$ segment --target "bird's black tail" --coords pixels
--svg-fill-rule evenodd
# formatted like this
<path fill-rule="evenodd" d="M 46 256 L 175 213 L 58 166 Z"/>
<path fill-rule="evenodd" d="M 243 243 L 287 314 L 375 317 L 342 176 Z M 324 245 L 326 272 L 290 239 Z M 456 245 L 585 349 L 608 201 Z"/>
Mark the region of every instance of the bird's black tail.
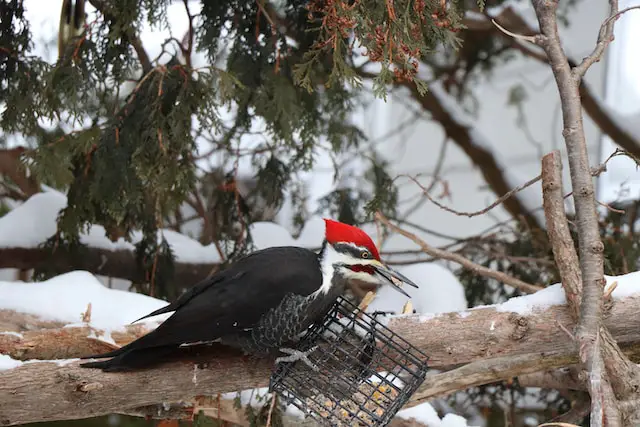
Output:
<path fill-rule="evenodd" d="M 156 347 L 135 349 L 125 349 L 125 347 L 112 352 L 100 355 L 83 357 L 82 359 L 112 357 L 108 360 L 98 361 L 93 361 L 80 364 L 80 367 L 101 369 L 105 372 L 129 371 L 150 368 L 160 363 L 171 360 L 171 356 L 176 354 L 180 350 L 175 346 Z"/>

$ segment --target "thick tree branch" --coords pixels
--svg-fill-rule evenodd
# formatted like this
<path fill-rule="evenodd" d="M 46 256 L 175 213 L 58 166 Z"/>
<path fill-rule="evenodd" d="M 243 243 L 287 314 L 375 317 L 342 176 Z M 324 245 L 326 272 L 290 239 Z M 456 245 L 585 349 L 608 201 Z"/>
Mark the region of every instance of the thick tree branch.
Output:
<path fill-rule="evenodd" d="M 430 246 L 424 241 L 415 235 L 400 228 L 392 224 L 385 216 L 378 212 L 375 218 L 381 222 L 392 230 L 408 238 L 420 246 L 425 253 L 437 258 L 455 262 L 472 271 L 480 275 L 494 279 L 513 287 L 525 293 L 532 293 L 543 289 L 539 286 L 530 284 L 504 273 L 479 265 L 460 255 Z"/>
<path fill-rule="evenodd" d="M 26 199 L 40 191 L 40 188 L 38 183 L 34 176 L 29 176 L 26 171 L 19 158 L 26 149 L 23 146 L 10 149 L 0 149 L 0 176 L 9 178 L 14 185 L 21 191 L 21 198 Z"/>
<path fill-rule="evenodd" d="M 113 251 L 99 248 L 84 248 L 80 254 L 71 254 L 60 247 L 53 251 L 42 248 L 0 248 L 0 268 L 34 269 L 40 267 L 50 268 L 61 273 L 76 270 L 84 270 L 99 275 L 120 278 L 140 283 L 146 282 L 145 276 L 138 266 L 134 252 L 129 250 L 117 250 Z M 194 284 L 205 278 L 215 266 L 214 264 L 196 264 L 175 262 L 175 268 L 174 275 L 176 282 L 189 286 Z"/>
<path fill-rule="evenodd" d="M 81 418 L 174 402 L 193 404 L 195 396 L 215 396 L 220 392 L 229 392 L 267 385 L 273 362 L 266 360 L 246 359 L 234 352 L 216 346 L 188 355 L 187 360 L 170 362 L 162 368 L 125 373 L 104 373 L 98 370 L 79 368 L 76 361 L 67 364 L 45 363 L 27 363 L 15 369 L 0 371 L 0 419 L 7 425 L 35 421 Z M 572 328 L 572 317 L 566 305 L 556 305 L 532 310 L 524 315 L 507 311 L 508 306 L 489 307 L 439 315 L 426 319 L 415 316 L 391 318 L 388 327 L 430 355 L 430 366 L 437 368 L 472 363 L 453 371 L 429 377 L 416 398 L 447 394 L 469 386 L 493 382 L 521 374 L 562 367 L 577 362 L 575 346 L 557 324 Z M 640 294 L 617 301 L 605 323 L 614 337 L 626 349 L 640 343 L 640 317 L 635 315 L 640 304 Z M 67 354 L 57 353 L 59 357 L 77 357 L 83 355 L 88 340 L 83 331 L 71 334 L 79 341 L 67 345 Z M 46 333 L 53 337 L 61 331 L 51 330 Z M 194 369 L 193 361 L 202 363 Z M 25 341 L 31 336 L 26 332 Z"/>

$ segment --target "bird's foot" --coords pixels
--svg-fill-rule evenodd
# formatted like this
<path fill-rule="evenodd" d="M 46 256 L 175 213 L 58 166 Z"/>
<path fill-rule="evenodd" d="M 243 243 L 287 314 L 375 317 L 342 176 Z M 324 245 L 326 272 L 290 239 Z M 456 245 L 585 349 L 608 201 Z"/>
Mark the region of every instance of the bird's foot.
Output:
<path fill-rule="evenodd" d="M 372 318 L 373 317 L 376 318 L 380 316 L 387 316 L 397 314 L 393 311 L 375 311 L 371 313 Z"/>
<path fill-rule="evenodd" d="M 308 356 L 316 350 L 318 346 L 314 346 L 308 350 L 304 351 L 288 348 L 280 348 L 279 352 L 289 354 L 286 356 L 278 357 L 275 362 L 277 363 L 301 361 L 302 362 L 314 371 L 318 372 L 319 368 L 310 360 Z"/>

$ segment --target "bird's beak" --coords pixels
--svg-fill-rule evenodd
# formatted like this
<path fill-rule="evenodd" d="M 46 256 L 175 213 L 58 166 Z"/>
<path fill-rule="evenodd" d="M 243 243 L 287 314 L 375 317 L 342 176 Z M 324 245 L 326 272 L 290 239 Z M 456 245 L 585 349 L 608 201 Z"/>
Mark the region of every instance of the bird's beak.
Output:
<path fill-rule="evenodd" d="M 390 284 L 396 290 L 406 296 L 410 298 L 410 295 L 405 292 L 400 286 L 401 283 L 403 283 L 413 287 L 417 289 L 419 287 L 417 285 L 405 276 L 398 272 L 392 269 L 380 262 L 376 262 L 371 264 L 375 271 L 376 275 L 384 279 L 386 283 Z"/>

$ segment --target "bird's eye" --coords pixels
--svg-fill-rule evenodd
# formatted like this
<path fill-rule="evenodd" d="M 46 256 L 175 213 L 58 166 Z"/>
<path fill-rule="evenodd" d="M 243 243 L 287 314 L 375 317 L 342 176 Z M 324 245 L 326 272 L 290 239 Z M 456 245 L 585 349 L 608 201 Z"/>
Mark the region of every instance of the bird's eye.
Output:
<path fill-rule="evenodd" d="M 370 253 L 366 251 L 364 251 L 363 253 L 362 251 L 361 258 L 366 259 L 370 258 Z"/>

